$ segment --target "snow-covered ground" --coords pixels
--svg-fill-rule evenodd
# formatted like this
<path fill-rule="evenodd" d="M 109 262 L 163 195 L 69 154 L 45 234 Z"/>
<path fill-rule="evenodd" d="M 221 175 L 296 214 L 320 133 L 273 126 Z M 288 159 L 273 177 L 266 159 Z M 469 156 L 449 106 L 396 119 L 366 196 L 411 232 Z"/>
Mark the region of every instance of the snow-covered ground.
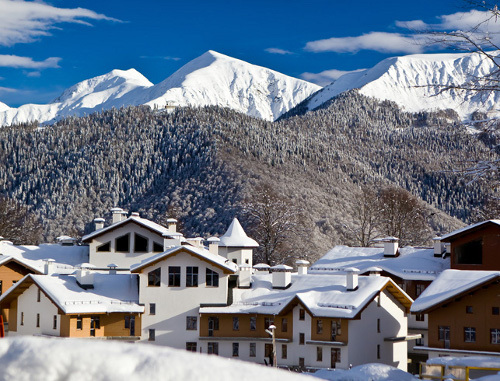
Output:
<path fill-rule="evenodd" d="M 419 379 L 410 374 L 401 370 L 388 365 L 372 363 L 358 366 L 348 370 L 320 370 L 313 374 L 313 376 L 326 380 L 337 381 L 414 381 Z"/>
<path fill-rule="evenodd" d="M 79 339 L 65 339 L 30 337 L 21 337 L 13 339 L 0 339 L 0 380 L 33 381 L 31 380 L 56 381 L 124 381 L 168 380 L 177 381 L 191 380 L 202 381 L 206 380 L 229 381 L 281 380 L 293 381 L 308 380 L 307 376 L 250 363 L 211 355 L 196 354 L 185 351 L 143 344 L 132 344 L 97 340 Z"/>

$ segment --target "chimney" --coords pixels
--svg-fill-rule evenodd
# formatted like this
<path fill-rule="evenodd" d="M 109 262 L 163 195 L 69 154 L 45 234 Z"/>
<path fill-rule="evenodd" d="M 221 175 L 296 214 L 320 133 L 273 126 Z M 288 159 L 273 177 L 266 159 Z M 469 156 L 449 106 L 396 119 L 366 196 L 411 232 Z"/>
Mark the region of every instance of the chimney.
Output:
<path fill-rule="evenodd" d="M 94 219 L 95 229 L 96 231 L 104 228 L 104 226 L 105 220 L 102 218 L 96 218 Z"/>
<path fill-rule="evenodd" d="M 181 245 L 181 239 L 182 235 L 178 233 L 170 233 L 168 232 L 163 234 L 163 249 L 165 252 L 168 248 Z"/>
<path fill-rule="evenodd" d="M 241 288 L 250 288 L 251 284 L 252 267 L 247 264 L 243 264 L 239 266 L 238 283 L 238 287 Z"/>
<path fill-rule="evenodd" d="M 255 265 L 254 264 L 253 269 L 254 269 L 260 274 L 269 274 L 270 267 L 268 264 L 260 263 Z"/>
<path fill-rule="evenodd" d="M 171 232 L 175 233 L 177 230 L 176 231 L 176 226 L 178 221 L 177 220 L 173 218 L 169 218 L 168 220 L 167 218 L 167 228 L 169 232 Z"/>
<path fill-rule="evenodd" d="M 366 270 L 368 271 L 370 276 L 380 276 L 383 269 L 379 267 L 371 267 Z"/>
<path fill-rule="evenodd" d="M 296 263 L 298 270 L 298 275 L 306 275 L 308 271 L 308 266 L 310 263 L 309 261 L 305 260 L 298 260 L 294 263 Z"/>
<path fill-rule="evenodd" d="M 445 248 L 445 257 L 448 256 L 448 258 L 451 254 L 451 243 L 447 242 L 445 244 L 444 242 Z"/>
<path fill-rule="evenodd" d="M 44 262 L 44 274 L 46 275 L 50 275 L 54 274 L 55 271 L 54 266 L 55 268 L 54 264 L 55 260 L 53 259 L 45 259 Z"/>
<path fill-rule="evenodd" d="M 140 214 L 137 212 L 132 212 L 131 215 L 131 217 L 140 217 Z"/>
<path fill-rule="evenodd" d="M 61 246 L 73 246 L 75 245 L 77 240 L 75 238 L 68 236 L 58 236 L 60 237 L 56 237 L 56 239 Z"/>
<path fill-rule="evenodd" d="M 76 273 L 76 279 L 77 283 L 81 288 L 86 289 L 93 289 L 94 287 L 94 274 L 92 270 L 95 266 L 91 264 L 87 263 L 86 263 L 79 265 L 79 268 Z"/>
<path fill-rule="evenodd" d="M 208 250 L 213 254 L 218 255 L 218 248 L 220 240 L 219 238 L 215 237 L 211 237 L 207 239 L 208 243 Z"/>
<path fill-rule="evenodd" d="M 291 272 L 293 269 L 292 267 L 285 265 L 278 265 L 271 267 L 272 273 L 272 287 L 276 289 L 284 289 L 288 288 L 291 284 Z"/>
<path fill-rule="evenodd" d="M 344 270 L 346 273 L 346 287 L 347 291 L 354 291 L 358 289 L 358 275 L 359 271 L 357 268 L 351 267 L 349 268 L 345 268 Z"/>
<path fill-rule="evenodd" d="M 387 257 L 396 257 L 398 252 L 398 243 L 399 239 L 395 237 L 387 237 L 383 239 L 382 240 L 384 244 L 384 256 Z"/>
<path fill-rule="evenodd" d="M 111 209 L 112 217 L 112 224 L 122 221 L 123 209 L 115 207 Z"/>
<path fill-rule="evenodd" d="M 107 265 L 107 266 L 109 270 L 109 274 L 111 275 L 115 275 L 117 274 L 117 270 L 116 270 L 118 266 L 117 265 L 113 263 L 114 264 L 111 264 Z"/>
<path fill-rule="evenodd" d="M 441 237 L 438 236 L 433 238 L 434 246 L 434 257 L 442 257 L 443 253 L 447 252 L 446 251 L 445 244 L 441 241 Z"/>

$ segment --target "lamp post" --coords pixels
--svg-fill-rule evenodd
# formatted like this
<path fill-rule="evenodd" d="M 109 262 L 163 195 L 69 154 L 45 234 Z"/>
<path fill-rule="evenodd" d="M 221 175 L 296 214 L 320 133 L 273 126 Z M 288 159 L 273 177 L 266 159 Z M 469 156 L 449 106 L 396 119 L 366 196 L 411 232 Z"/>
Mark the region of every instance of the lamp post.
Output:
<path fill-rule="evenodd" d="M 265 330 L 272 338 L 272 347 L 273 365 L 275 367 L 277 367 L 276 345 L 275 334 L 276 327 L 274 324 L 267 327 L 269 328 Z"/>

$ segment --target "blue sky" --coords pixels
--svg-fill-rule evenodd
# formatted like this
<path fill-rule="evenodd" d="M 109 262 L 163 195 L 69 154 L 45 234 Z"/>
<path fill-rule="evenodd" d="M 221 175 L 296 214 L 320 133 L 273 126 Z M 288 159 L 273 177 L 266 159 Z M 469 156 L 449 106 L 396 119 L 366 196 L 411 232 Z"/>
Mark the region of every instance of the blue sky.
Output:
<path fill-rule="evenodd" d="M 453 28 L 457 24 L 475 22 L 476 18 L 464 9 L 462 0 L 423 0 L 417 1 L 395 0 L 374 1 L 280 0 L 227 1 L 171 0 L 60 0 L 48 1 L 0 0 L 0 101 L 14 107 L 27 103 L 49 103 L 66 88 L 80 81 L 118 69 L 136 68 L 153 83 L 160 82 L 186 63 L 210 49 L 296 77 L 324 83 L 337 76 L 337 71 L 347 71 L 370 67 L 386 57 L 429 51 L 425 46 L 413 42 L 413 30 L 431 26 L 435 29 Z"/>

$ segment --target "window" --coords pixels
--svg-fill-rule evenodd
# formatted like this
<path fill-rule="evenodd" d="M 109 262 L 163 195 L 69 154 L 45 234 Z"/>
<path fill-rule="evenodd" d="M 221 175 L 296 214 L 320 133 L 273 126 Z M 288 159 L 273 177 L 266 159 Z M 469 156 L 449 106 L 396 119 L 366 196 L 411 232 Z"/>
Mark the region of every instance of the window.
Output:
<path fill-rule="evenodd" d="M 337 335 L 341 335 L 341 323 L 338 321 L 332 321 L 331 326 L 331 339 L 332 341 L 336 341 L 336 337 Z"/>
<path fill-rule="evenodd" d="M 130 239 L 130 234 L 126 234 L 126 235 L 116 238 L 115 243 L 115 251 L 118 252 L 128 252 L 130 251 L 130 247 L 129 243 Z"/>
<path fill-rule="evenodd" d="M 380 307 L 381 305 L 381 297 L 380 293 L 377 297 L 377 307 Z"/>
<path fill-rule="evenodd" d="M 331 363 L 332 363 L 331 367 L 333 368 L 335 367 L 335 363 L 341 362 L 341 350 L 338 348 L 331 348 Z"/>
<path fill-rule="evenodd" d="M 134 252 L 148 252 L 148 238 L 145 237 L 138 234 L 135 234 L 134 237 Z"/>
<path fill-rule="evenodd" d="M 377 359 L 380 359 L 381 357 L 381 353 L 380 346 L 378 343 L 377 348 Z"/>
<path fill-rule="evenodd" d="M 267 317 L 265 317 L 264 322 L 264 328 L 267 329 L 269 328 L 269 326 L 273 325 L 273 318 Z"/>
<path fill-rule="evenodd" d="M 299 333 L 299 343 L 300 345 L 304 345 L 305 343 L 305 334 L 303 333 Z"/>
<path fill-rule="evenodd" d="M 281 332 L 287 332 L 288 329 L 287 318 L 282 318 L 281 325 Z"/>
<path fill-rule="evenodd" d="M 168 269 L 169 269 L 168 278 L 168 285 L 171 287 L 180 287 L 180 282 L 181 268 L 178 266 L 169 266 Z"/>
<path fill-rule="evenodd" d="M 2 282 L 0 279 L 0 297 L 2 294 Z"/>
<path fill-rule="evenodd" d="M 153 252 L 161 252 L 165 251 L 163 249 L 163 244 L 157 243 L 158 242 L 153 242 Z"/>
<path fill-rule="evenodd" d="M 439 326 L 438 329 L 438 339 L 441 341 L 449 341 L 450 339 L 450 327 L 448 326 Z"/>
<path fill-rule="evenodd" d="M 149 314 L 151 315 L 155 315 L 156 313 L 156 304 L 154 303 L 150 303 L 149 306 Z"/>
<path fill-rule="evenodd" d="M 111 248 L 111 242 L 107 242 L 97 247 L 96 250 L 98 252 L 109 252 Z"/>
<path fill-rule="evenodd" d="M 82 317 L 78 316 L 76 320 L 76 329 L 78 330 L 82 330 Z"/>
<path fill-rule="evenodd" d="M 53 329 L 57 329 L 57 315 L 54 315 L 53 318 Z"/>
<path fill-rule="evenodd" d="M 195 342 L 186 342 L 186 350 L 189 351 L 193 352 L 197 352 L 197 343 Z"/>
<path fill-rule="evenodd" d="M 424 346 L 424 335 L 422 334 L 421 338 L 417 339 L 416 342 L 416 346 Z"/>
<path fill-rule="evenodd" d="M 250 329 L 251 331 L 255 331 L 256 329 L 256 317 L 250 317 Z"/>
<path fill-rule="evenodd" d="M 490 329 L 491 344 L 500 344 L 500 329 Z"/>
<path fill-rule="evenodd" d="M 206 271 L 206 286 L 209 287 L 219 287 L 219 274 L 216 272 L 212 270 L 207 268 Z"/>
<path fill-rule="evenodd" d="M 21 312 L 20 325 L 24 325 L 24 312 Z"/>
<path fill-rule="evenodd" d="M 425 321 L 425 315 L 423 314 L 416 314 L 416 321 Z"/>
<path fill-rule="evenodd" d="M 197 330 L 197 316 L 187 316 L 186 319 L 186 330 Z"/>
<path fill-rule="evenodd" d="M 41 300 L 41 291 L 38 287 L 37 292 L 37 302 L 40 302 Z"/>
<path fill-rule="evenodd" d="M 161 283 L 161 268 L 158 268 L 148 273 L 148 286 L 151 287 L 160 287 Z"/>
<path fill-rule="evenodd" d="M 39 312 L 36 316 L 36 327 L 40 327 L 40 315 Z"/>
<path fill-rule="evenodd" d="M 186 287 L 198 287 L 198 267 L 188 266 L 186 272 Z"/>
<path fill-rule="evenodd" d="M 249 346 L 249 357 L 256 357 L 256 343 L 250 343 Z"/>
<path fill-rule="evenodd" d="M 454 248 L 455 260 L 456 264 L 482 264 L 482 248 L 483 244 L 482 239 L 478 239 L 480 240 L 471 241 Z"/>
<path fill-rule="evenodd" d="M 423 284 L 417 284 L 416 287 L 416 297 L 420 296 L 425 289 L 427 287 Z"/>
<path fill-rule="evenodd" d="M 124 325 L 125 329 L 130 329 L 130 316 L 128 315 L 127 314 L 124 318 L 125 326 Z"/>
<path fill-rule="evenodd" d="M 96 336 L 96 330 L 99 329 L 100 329 L 100 317 L 98 316 L 91 316 L 90 323 L 90 336 Z"/>
<path fill-rule="evenodd" d="M 207 353 L 209 354 L 213 354 L 218 355 L 219 351 L 218 350 L 218 343 L 216 342 L 208 342 L 208 349 Z"/>
<path fill-rule="evenodd" d="M 492 307 L 492 315 L 500 315 L 500 307 Z"/>
<path fill-rule="evenodd" d="M 149 329 L 149 334 L 148 341 L 155 341 L 155 329 Z"/>
<path fill-rule="evenodd" d="M 232 260 L 233 263 L 237 264 L 237 260 L 238 259 L 234 258 Z"/>
<path fill-rule="evenodd" d="M 380 319 L 377 319 L 377 333 L 380 333 L 381 331 L 380 323 Z"/>
<path fill-rule="evenodd" d="M 299 367 L 304 368 L 305 366 L 305 359 L 303 357 L 299 357 Z"/>
<path fill-rule="evenodd" d="M 473 307 L 471 306 L 466 306 L 466 313 L 468 314 L 472 314 L 473 312 Z"/>
<path fill-rule="evenodd" d="M 476 331 L 474 327 L 465 327 L 464 330 L 464 341 L 467 342 L 475 342 L 476 340 Z"/>
<path fill-rule="evenodd" d="M 233 329 L 234 331 L 238 331 L 239 329 L 239 317 L 233 317 Z"/>
<path fill-rule="evenodd" d="M 316 333 L 318 334 L 322 334 L 323 330 L 323 323 L 321 319 L 318 319 L 316 323 Z"/>
<path fill-rule="evenodd" d="M 299 320 L 305 320 L 305 310 L 303 309 L 299 309 Z"/>
<path fill-rule="evenodd" d="M 239 355 L 239 343 L 232 343 L 232 356 L 234 357 L 238 357 Z"/>
<path fill-rule="evenodd" d="M 319 362 L 322 362 L 323 360 L 323 348 L 318 346 L 317 349 L 316 354 L 317 359 L 315 359 Z"/>
<path fill-rule="evenodd" d="M 281 351 L 281 358 L 283 359 L 287 359 L 287 346 L 286 344 L 282 344 Z"/>
<path fill-rule="evenodd" d="M 218 317 L 210 316 L 208 319 L 208 336 L 213 336 L 213 332 L 219 330 L 219 319 Z"/>

